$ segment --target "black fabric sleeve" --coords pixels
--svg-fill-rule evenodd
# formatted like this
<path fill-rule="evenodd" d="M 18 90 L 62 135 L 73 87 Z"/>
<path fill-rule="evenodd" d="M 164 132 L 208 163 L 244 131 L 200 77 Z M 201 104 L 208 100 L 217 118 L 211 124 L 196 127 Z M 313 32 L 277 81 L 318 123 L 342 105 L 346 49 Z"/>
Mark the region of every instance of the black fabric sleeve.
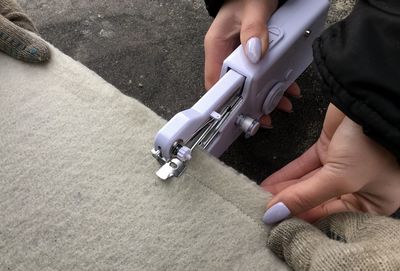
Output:
<path fill-rule="evenodd" d="M 225 0 L 205 0 L 205 2 L 206 8 L 210 16 L 214 17 L 216 16 L 224 1 Z"/>
<path fill-rule="evenodd" d="M 217 14 L 219 10 L 224 2 L 224 0 L 205 0 L 206 7 L 208 11 L 210 16 L 215 17 Z M 287 0 L 279 0 L 279 2 L 278 7 L 284 4 Z"/>
<path fill-rule="evenodd" d="M 359 0 L 352 12 L 347 18 L 327 29 L 320 38 L 315 41 L 313 46 L 315 63 L 323 82 L 323 90 L 334 104 L 350 118 L 363 127 L 364 133 L 388 149 L 400 160 L 400 0 Z"/>

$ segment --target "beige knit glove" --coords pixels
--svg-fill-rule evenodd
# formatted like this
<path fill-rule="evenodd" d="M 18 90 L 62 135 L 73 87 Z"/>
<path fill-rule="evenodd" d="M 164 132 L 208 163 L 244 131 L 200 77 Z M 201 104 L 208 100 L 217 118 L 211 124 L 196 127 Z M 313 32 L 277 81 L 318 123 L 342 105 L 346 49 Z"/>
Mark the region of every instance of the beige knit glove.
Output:
<path fill-rule="evenodd" d="M 268 241 L 268 245 L 278 256 L 286 261 L 289 266 L 296 270 L 400 270 L 400 220 L 385 217 L 359 213 L 338 213 L 330 216 L 313 225 L 295 218 L 284 221 L 278 225 L 272 230 Z"/>
<path fill-rule="evenodd" d="M 17 59 L 29 62 L 42 62 L 47 61 L 50 57 L 50 52 L 47 44 L 36 35 L 32 34 L 32 32 L 38 34 L 36 29 L 32 22 L 19 5 L 13 0 L 0 0 L 0 50 Z"/>

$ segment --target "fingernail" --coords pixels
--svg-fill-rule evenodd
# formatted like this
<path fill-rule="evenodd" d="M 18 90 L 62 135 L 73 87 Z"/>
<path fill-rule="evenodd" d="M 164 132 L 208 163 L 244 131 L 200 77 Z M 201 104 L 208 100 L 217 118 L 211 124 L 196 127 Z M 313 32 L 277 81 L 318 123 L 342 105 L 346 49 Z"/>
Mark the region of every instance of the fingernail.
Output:
<path fill-rule="evenodd" d="M 260 60 L 261 56 L 261 42 L 260 38 L 256 37 L 251 37 L 247 42 L 246 46 L 247 56 L 251 62 L 255 64 L 256 63 Z"/>
<path fill-rule="evenodd" d="M 264 115 L 262 116 L 261 116 L 259 120 L 260 124 L 261 129 L 262 128 L 269 129 L 273 129 L 272 121 L 271 120 L 268 116 Z"/>
<path fill-rule="evenodd" d="M 294 108 L 292 108 L 288 110 L 285 108 L 286 109 L 283 108 L 279 108 L 280 111 L 287 113 L 293 113 L 294 112 L 293 109 Z"/>
<path fill-rule="evenodd" d="M 271 125 L 265 125 L 261 124 L 260 127 L 266 129 L 272 129 L 275 128 Z"/>
<path fill-rule="evenodd" d="M 262 219 L 265 224 L 273 224 L 285 219 L 292 213 L 290 211 L 283 202 L 279 202 L 274 205 L 266 211 Z"/>

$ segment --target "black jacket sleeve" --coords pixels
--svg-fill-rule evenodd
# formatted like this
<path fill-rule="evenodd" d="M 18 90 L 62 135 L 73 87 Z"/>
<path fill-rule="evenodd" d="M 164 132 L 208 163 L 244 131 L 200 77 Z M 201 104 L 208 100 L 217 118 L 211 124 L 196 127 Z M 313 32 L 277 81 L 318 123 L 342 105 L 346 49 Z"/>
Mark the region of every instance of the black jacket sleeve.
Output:
<path fill-rule="evenodd" d="M 208 11 L 210 16 L 215 17 L 217 14 L 219 10 L 224 2 L 224 0 L 205 0 L 206 7 Z M 279 0 L 279 6 L 283 5 L 287 0 Z"/>
<path fill-rule="evenodd" d="M 334 104 L 350 118 L 363 127 L 364 133 L 385 147 L 400 159 L 400 0 L 359 0 L 352 12 L 346 19 L 332 26 L 325 31 L 320 38 L 315 41 L 313 46 L 315 63 L 323 82 L 323 90 Z"/>
<path fill-rule="evenodd" d="M 205 2 L 206 8 L 210 16 L 214 17 L 216 16 L 224 1 L 225 0 L 205 0 Z"/>

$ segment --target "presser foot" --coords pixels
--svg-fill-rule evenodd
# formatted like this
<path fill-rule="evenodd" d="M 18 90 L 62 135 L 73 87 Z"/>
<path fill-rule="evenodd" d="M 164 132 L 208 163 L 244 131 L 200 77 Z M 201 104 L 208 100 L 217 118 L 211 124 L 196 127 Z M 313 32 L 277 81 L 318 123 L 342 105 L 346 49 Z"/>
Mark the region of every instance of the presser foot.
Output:
<path fill-rule="evenodd" d="M 169 158 L 165 158 L 162 154 L 161 149 L 152 148 L 152 156 L 161 164 L 161 168 L 155 173 L 161 180 L 166 180 L 172 177 L 179 177 L 184 170 L 188 161 L 191 160 L 193 150 L 197 147 L 207 150 L 209 147 L 220 133 L 221 128 L 228 120 L 231 114 L 238 106 L 242 100 L 242 98 L 237 92 L 222 109 L 220 114 L 214 111 L 210 114 L 210 118 L 197 129 L 191 136 L 189 140 L 184 144 L 183 140 L 178 140 L 174 142 L 169 151 L 170 153 Z M 248 123 L 253 124 L 253 122 L 249 122 L 248 118 L 243 117 L 244 121 L 241 122 L 241 126 L 245 126 L 244 124 Z M 248 129 L 246 125 L 246 133 Z"/>
<path fill-rule="evenodd" d="M 152 156 L 162 165 L 158 171 L 156 173 L 157 176 L 164 181 L 172 177 L 178 177 L 182 174 L 186 167 L 186 163 L 177 158 L 171 158 L 173 159 L 167 161 L 163 158 L 160 155 L 160 151 L 158 150 L 152 149 Z"/>

